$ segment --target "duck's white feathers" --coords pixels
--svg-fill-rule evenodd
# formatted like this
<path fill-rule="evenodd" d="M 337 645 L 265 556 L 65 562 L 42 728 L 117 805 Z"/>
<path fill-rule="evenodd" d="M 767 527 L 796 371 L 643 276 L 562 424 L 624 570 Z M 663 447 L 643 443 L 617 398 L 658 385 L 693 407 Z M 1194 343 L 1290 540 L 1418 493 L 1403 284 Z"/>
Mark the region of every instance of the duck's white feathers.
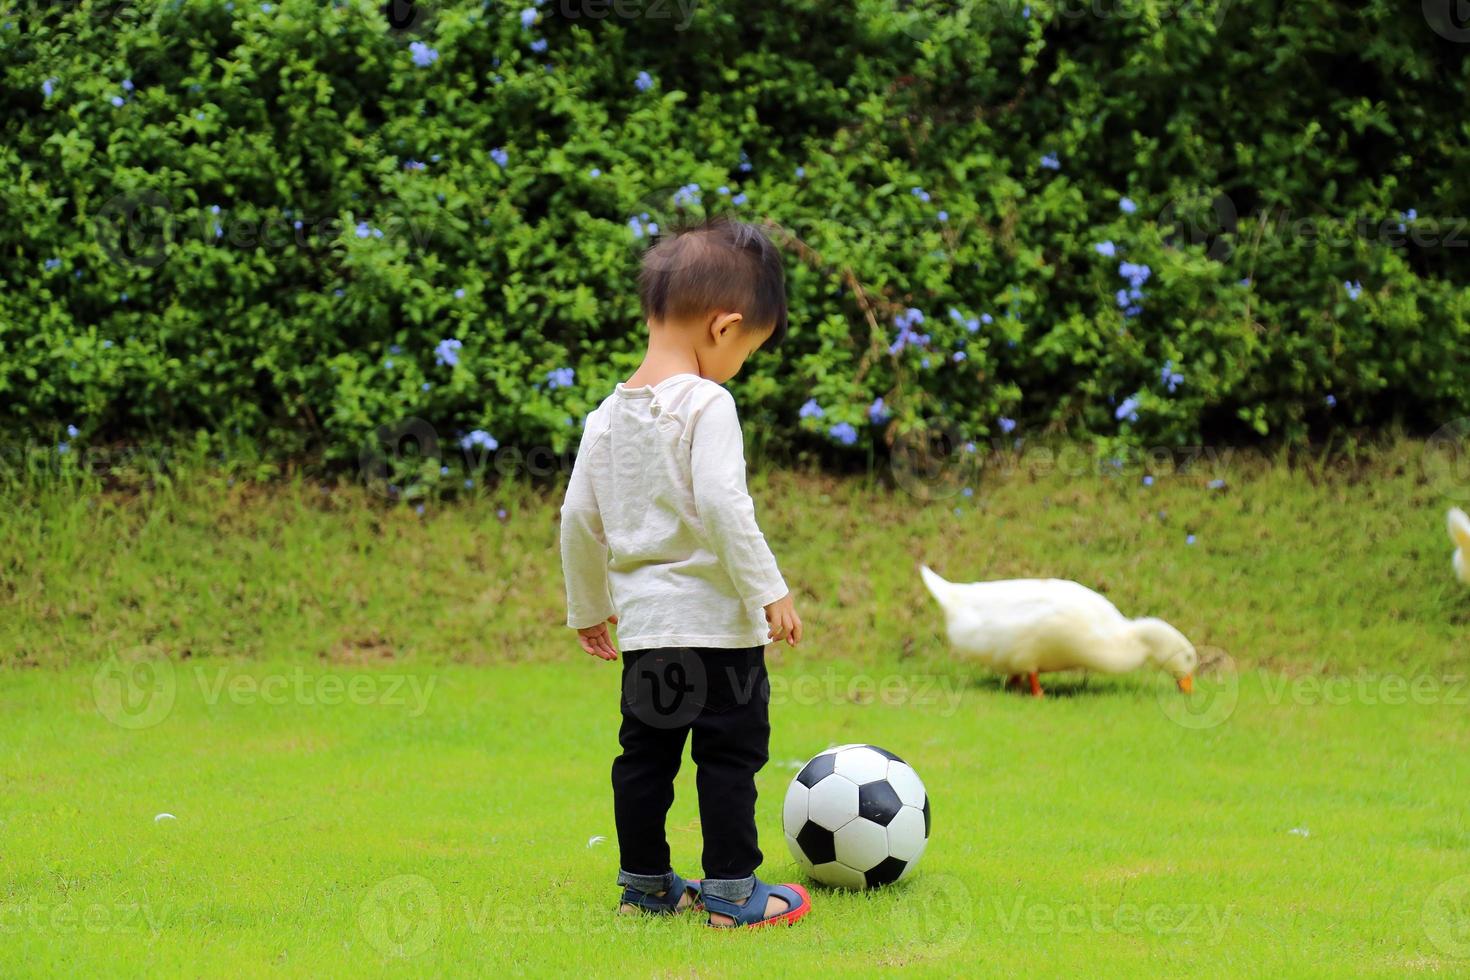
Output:
<path fill-rule="evenodd" d="M 1453 559 L 1454 568 L 1457 576 L 1463 583 L 1470 585 L 1470 517 L 1460 508 L 1451 508 L 1446 516 L 1449 534 L 1457 549 Z"/>
<path fill-rule="evenodd" d="M 1138 624 L 1124 616 L 1107 598 L 1075 582 L 1055 579 L 1020 579 L 962 584 L 950 583 L 925 566 L 920 573 L 945 614 L 949 638 L 957 652 L 1004 674 L 1019 674 L 1083 668 L 1108 673 L 1121 673 L 1139 668 L 1148 657 Z"/>

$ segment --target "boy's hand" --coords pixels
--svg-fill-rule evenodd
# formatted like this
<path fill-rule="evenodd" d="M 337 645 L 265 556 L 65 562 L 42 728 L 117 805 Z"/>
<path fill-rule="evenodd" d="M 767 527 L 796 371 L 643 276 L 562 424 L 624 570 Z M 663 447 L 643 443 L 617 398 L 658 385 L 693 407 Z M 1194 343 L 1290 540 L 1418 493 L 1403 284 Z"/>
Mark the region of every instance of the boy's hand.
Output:
<path fill-rule="evenodd" d="M 577 629 L 578 640 L 586 653 L 607 661 L 616 661 L 618 657 L 617 652 L 613 645 L 606 623 L 601 623 L 591 627 Z M 608 618 L 607 622 L 616 625 L 619 618 L 615 615 Z"/>
<path fill-rule="evenodd" d="M 797 645 L 802 637 L 802 623 L 795 610 L 792 596 L 789 592 L 786 596 L 764 607 L 764 611 L 770 628 L 769 637 L 774 643 L 785 639 L 791 647 Z"/>

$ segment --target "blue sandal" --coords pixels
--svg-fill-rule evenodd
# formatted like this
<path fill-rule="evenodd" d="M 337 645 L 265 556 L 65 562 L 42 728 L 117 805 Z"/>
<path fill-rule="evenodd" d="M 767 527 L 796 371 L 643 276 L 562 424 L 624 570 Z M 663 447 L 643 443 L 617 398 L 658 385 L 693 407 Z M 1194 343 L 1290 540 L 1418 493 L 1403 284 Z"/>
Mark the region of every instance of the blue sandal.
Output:
<path fill-rule="evenodd" d="M 620 912 L 625 905 L 631 905 L 643 913 L 657 915 L 671 915 L 699 908 L 702 900 L 701 885 L 699 879 L 687 880 L 680 878 L 677 874 L 673 874 L 673 882 L 662 896 L 639 891 L 630 886 L 625 887 L 619 907 Z M 686 893 L 692 895 L 692 902 L 682 909 L 678 906 Z"/>
<path fill-rule="evenodd" d="M 732 926 L 721 926 L 707 920 L 707 925 L 713 928 L 753 928 L 781 924 L 794 924 L 811 910 L 811 899 L 805 888 L 798 884 L 773 885 L 757 881 L 752 893 L 743 904 L 739 904 L 711 895 L 704 896 L 703 905 L 706 912 L 727 916 L 735 921 Z M 784 911 L 766 919 L 765 911 L 769 897 L 774 897 L 787 901 L 788 908 Z"/>

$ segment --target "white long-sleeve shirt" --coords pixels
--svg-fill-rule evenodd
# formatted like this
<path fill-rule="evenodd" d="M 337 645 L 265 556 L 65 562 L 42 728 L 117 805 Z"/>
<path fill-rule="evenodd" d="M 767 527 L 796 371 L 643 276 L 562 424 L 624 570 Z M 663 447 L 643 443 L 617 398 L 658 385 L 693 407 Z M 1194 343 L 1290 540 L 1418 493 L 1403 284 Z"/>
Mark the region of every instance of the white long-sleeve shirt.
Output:
<path fill-rule="evenodd" d="M 746 483 L 743 441 L 734 400 L 722 386 L 692 374 L 678 374 L 648 388 L 621 385 L 588 417 L 562 509 L 561 547 L 567 594 L 569 627 L 588 628 L 617 613 L 619 642 L 625 650 L 683 646 L 733 648 L 763 645 L 769 640 L 763 607 L 785 596 L 788 590 L 757 522 Z"/>

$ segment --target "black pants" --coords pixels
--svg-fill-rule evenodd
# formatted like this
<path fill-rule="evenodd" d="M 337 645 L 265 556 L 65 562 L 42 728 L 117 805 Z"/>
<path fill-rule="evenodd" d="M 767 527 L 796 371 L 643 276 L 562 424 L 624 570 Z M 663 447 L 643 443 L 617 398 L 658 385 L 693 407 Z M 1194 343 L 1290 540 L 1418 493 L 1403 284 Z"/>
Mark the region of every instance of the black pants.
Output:
<path fill-rule="evenodd" d="M 697 769 L 696 781 L 703 838 L 703 872 L 710 879 L 742 879 L 754 874 L 762 860 L 755 818 L 756 790 L 754 776 L 767 763 L 770 728 L 768 718 L 769 687 L 762 646 L 743 649 L 678 648 L 623 651 L 622 721 L 619 736 L 622 752 L 612 767 L 616 827 L 623 870 L 636 875 L 661 875 L 672 868 L 664 821 L 674 798 L 673 782 L 679 769 L 686 737 L 692 733 L 691 755 Z"/>

